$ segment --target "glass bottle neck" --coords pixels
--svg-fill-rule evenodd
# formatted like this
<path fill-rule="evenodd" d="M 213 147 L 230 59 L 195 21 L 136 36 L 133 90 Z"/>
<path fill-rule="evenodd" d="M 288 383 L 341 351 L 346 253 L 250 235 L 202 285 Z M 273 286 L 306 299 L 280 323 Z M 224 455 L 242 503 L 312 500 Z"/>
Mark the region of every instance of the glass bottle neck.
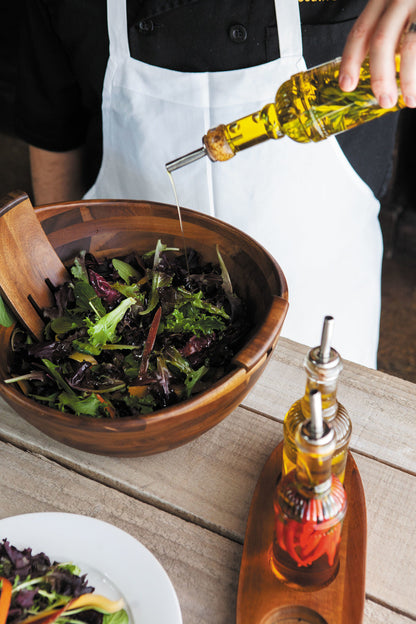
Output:
<path fill-rule="evenodd" d="M 331 467 L 332 453 L 326 454 L 304 452 L 302 449 L 298 449 L 296 464 L 296 479 L 300 492 L 308 498 L 317 495 L 321 495 L 330 490 L 332 481 L 332 469 Z"/>
<path fill-rule="evenodd" d="M 301 400 L 302 413 L 306 419 L 310 418 L 310 411 L 309 394 L 312 389 L 317 389 L 321 393 L 322 399 L 322 406 L 323 416 L 325 420 L 332 420 L 336 415 L 338 407 L 337 390 L 338 378 L 327 380 L 324 377 L 318 380 L 318 379 L 308 375 L 306 383 L 305 393 Z"/>
<path fill-rule="evenodd" d="M 213 151 L 214 160 L 225 160 L 225 156 L 228 150 L 232 153 L 230 157 L 238 152 L 263 142 L 269 139 L 277 139 L 283 137 L 284 133 L 281 131 L 277 116 L 275 105 L 270 103 L 266 105 L 260 110 L 228 124 L 220 126 L 218 128 L 208 131 L 204 141 L 209 153 Z"/>

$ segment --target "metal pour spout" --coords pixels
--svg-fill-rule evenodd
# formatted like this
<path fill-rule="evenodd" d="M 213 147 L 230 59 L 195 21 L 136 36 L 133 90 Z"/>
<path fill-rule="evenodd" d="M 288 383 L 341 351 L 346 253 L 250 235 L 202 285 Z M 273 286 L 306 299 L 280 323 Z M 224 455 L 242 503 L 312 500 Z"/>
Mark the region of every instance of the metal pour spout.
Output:
<path fill-rule="evenodd" d="M 319 440 L 324 435 L 324 430 L 322 410 L 321 393 L 315 389 L 310 391 L 310 399 L 311 421 L 310 427 L 311 435 L 312 439 Z"/>
<path fill-rule="evenodd" d="M 323 363 L 327 363 L 329 359 L 331 351 L 331 345 L 334 323 L 334 318 L 331 316 L 326 316 L 324 320 L 324 324 L 322 333 L 321 342 L 319 353 L 319 357 Z"/>
<path fill-rule="evenodd" d="M 207 155 L 208 153 L 204 145 L 202 147 L 187 154 L 169 162 L 165 164 L 166 170 L 170 173 L 195 161 Z"/>

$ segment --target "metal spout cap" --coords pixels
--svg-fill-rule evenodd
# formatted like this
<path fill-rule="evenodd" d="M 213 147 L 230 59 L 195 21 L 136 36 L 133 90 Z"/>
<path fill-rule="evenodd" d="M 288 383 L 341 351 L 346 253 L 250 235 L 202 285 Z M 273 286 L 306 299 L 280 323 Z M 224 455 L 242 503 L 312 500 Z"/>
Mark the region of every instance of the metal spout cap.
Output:
<path fill-rule="evenodd" d="M 207 155 L 207 151 L 205 146 L 202 147 L 187 154 L 165 164 L 166 169 L 170 173 L 195 161 Z"/>
<path fill-rule="evenodd" d="M 324 431 L 322 409 L 321 393 L 315 389 L 310 391 L 310 414 L 311 414 L 309 431 L 310 433 L 310 437 L 315 440 L 322 438 Z"/>
<path fill-rule="evenodd" d="M 309 394 L 310 408 L 311 417 L 298 427 L 299 439 L 300 445 L 303 451 L 317 453 L 320 455 L 329 455 L 333 453 L 335 449 L 335 436 L 333 428 L 324 420 L 322 409 L 322 396 L 318 389 L 312 389 Z"/>
<path fill-rule="evenodd" d="M 307 374 L 319 381 L 323 375 L 328 382 L 337 378 L 343 367 L 342 361 L 339 354 L 331 345 L 334 326 L 334 317 L 327 315 L 324 320 L 320 345 L 315 347 L 310 350 L 305 358 L 304 364 Z"/>
<path fill-rule="evenodd" d="M 323 364 L 329 361 L 331 353 L 331 347 L 334 325 L 334 317 L 327 315 L 324 319 L 320 348 L 319 352 L 319 356 Z"/>

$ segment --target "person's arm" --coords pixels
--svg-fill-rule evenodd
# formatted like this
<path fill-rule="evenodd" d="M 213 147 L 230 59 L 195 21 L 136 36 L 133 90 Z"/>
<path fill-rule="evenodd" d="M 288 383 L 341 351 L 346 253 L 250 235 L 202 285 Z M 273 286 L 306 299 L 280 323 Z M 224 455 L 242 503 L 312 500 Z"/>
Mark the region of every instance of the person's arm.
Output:
<path fill-rule="evenodd" d="M 339 79 L 340 85 L 345 91 L 352 91 L 357 85 L 360 67 L 364 58 L 368 53 L 370 58 L 371 82 L 373 91 L 380 105 L 386 108 L 391 108 L 396 103 L 398 94 L 395 76 L 395 53 L 400 51 L 401 61 L 400 74 L 401 90 L 406 105 L 412 108 L 416 107 L 416 0 L 369 0 L 365 8 L 357 20 L 349 35 L 343 53 Z"/>
<path fill-rule="evenodd" d="M 30 163 L 34 200 L 36 205 L 66 201 L 71 201 L 81 199 L 86 190 L 83 184 L 82 166 L 83 162 L 83 149 L 79 148 L 63 152 L 55 152 L 49 151 L 32 146 L 29 146 Z"/>
<path fill-rule="evenodd" d="M 88 36 L 89 29 L 81 20 L 86 3 L 81 3 L 78 14 L 70 20 L 71 9 L 60 8 L 61 3 L 38 0 L 22 0 L 16 80 L 16 93 L 14 109 L 14 125 L 17 136 L 29 146 L 33 195 L 36 204 L 78 199 L 86 192 L 83 181 L 91 177 L 90 159 L 83 159 L 83 146 L 90 136 L 91 120 L 101 103 L 94 91 L 100 87 L 91 86 L 89 70 L 86 74 L 82 72 L 81 54 L 73 41 L 79 41 L 79 46 L 84 50 L 81 44 Z M 89 145 L 89 154 L 93 148 Z M 100 4 L 91 2 L 92 6 Z"/>

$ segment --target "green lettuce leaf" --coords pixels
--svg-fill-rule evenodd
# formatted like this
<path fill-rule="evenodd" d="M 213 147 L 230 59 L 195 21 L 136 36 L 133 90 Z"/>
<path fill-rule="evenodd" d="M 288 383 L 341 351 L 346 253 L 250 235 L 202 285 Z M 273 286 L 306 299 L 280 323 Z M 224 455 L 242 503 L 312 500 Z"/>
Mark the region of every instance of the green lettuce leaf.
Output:
<path fill-rule="evenodd" d="M 71 273 L 75 280 L 85 281 L 83 282 L 89 283 L 88 274 L 83 264 L 78 257 L 74 259 L 74 263 L 71 268 Z M 83 258 L 86 253 L 84 249 L 80 254 L 80 257 Z"/>
<path fill-rule="evenodd" d="M 186 389 L 187 397 L 190 396 L 195 385 L 208 371 L 209 367 L 204 365 L 199 368 L 194 370 L 186 359 L 179 352 L 175 347 L 171 347 L 166 352 L 166 362 L 171 365 L 179 369 L 186 377 L 184 382 Z"/>
<path fill-rule="evenodd" d="M 14 317 L 8 308 L 1 296 L 0 297 L 0 325 L 4 326 L 5 327 L 9 327 L 15 322 L 15 318 Z"/>
<path fill-rule="evenodd" d="M 130 280 L 137 282 L 141 279 L 140 274 L 129 264 L 121 260 L 117 259 L 113 259 L 112 264 L 122 280 L 127 284 L 130 284 Z"/>
<path fill-rule="evenodd" d="M 92 309 L 98 318 L 105 315 L 106 310 L 101 300 L 96 293 L 94 289 L 90 284 L 83 281 L 77 281 L 74 285 L 74 294 L 78 312 L 90 313 Z"/>
<path fill-rule="evenodd" d="M 185 306 L 180 309 L 174 309 L 171 314 L 167 315 L 161 327 L 161 331 L 169 331 L 175 333 L 191 333 L 198 336 L 210 334 L 216 331 L 223 331 L 226 327 L 225 322 L 220 318 L 200 312 L 191 306 Z"/>
<path fill-rule="evenodd" d="M 93 346 L 99 346 L 104 345 L 108 342 L 111 343 L 115 343 L 119 338 L 116 333 L 118 324 L 123 318 L 128 309 L 135 303 L 135 299 L 130 297 L 130 298 L 125 299 L 113 310 L 101 317 L 98 321 L 94 323 L 87 318 L 85 319 L 88 327 L 88 333 L 90 337 L 90 341 Z"/>
<path fill-rule="evenodd" d="M 86 415 L 96 417 L 101 417 L 101 409 L 104 403 L 100 402 L 94 393 L 93 393 L 85 397 L 80 397 L 73 394 L 69 394 L 65 392 L 61 392 L 58 398 L 59 407 L 63 412 L 65 408 L 69 408 L 78 415 Z"/>
<path fill-rule="evenodd" d="M 103 623 L 101 624 L 128 624 L 129 620 L 127 612 L 123 609 L 120 610 L 113 614 L 105 614 L 103 618 Z"/>

